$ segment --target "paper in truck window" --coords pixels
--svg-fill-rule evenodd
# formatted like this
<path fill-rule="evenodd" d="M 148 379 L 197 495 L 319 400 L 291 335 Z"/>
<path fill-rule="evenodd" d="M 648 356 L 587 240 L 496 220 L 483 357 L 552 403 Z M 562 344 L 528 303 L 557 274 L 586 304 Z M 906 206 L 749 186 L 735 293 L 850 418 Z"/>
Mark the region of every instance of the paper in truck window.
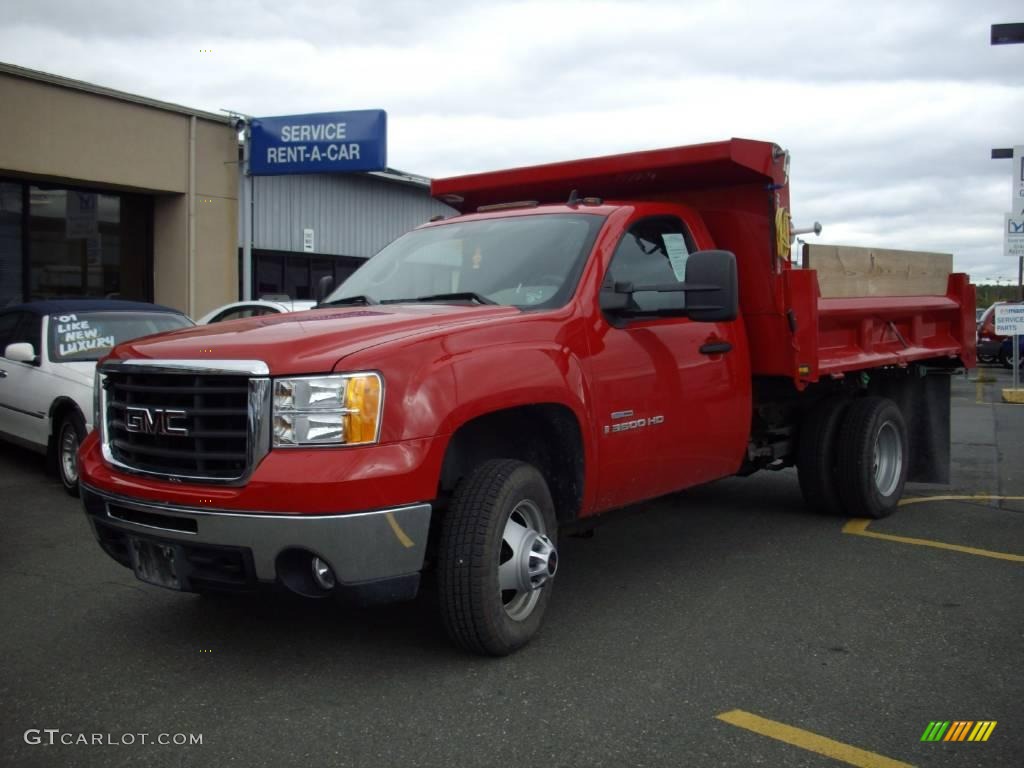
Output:
<path fill-rule="evenodd" d="M 672 270 L 677 280 L 682 283 L 685 279 L 685 274 L 686 262 L 689 255 L 683 234 L 667 233 L 662 235 L 666 250 Z"/>

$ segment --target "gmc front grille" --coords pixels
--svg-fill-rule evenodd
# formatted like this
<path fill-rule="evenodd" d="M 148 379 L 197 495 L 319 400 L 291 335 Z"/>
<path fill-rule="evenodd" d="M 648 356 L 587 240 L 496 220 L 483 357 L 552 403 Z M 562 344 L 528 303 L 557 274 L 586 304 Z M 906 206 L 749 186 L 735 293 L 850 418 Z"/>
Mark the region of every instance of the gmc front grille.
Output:
<path fill-rule="evenodd" d="M 247 371 L 220 370 L 224 364 L 201 361 L 185 361 L 171 365 L 168 361 L 116 361 L 102 366 L 103 447 L 108 460 L 125 469 L 174 479 L 228 482 L 244 479 L 269 446 L 264 428 L 268 407 L 269 379 L 252 377 Z"/>

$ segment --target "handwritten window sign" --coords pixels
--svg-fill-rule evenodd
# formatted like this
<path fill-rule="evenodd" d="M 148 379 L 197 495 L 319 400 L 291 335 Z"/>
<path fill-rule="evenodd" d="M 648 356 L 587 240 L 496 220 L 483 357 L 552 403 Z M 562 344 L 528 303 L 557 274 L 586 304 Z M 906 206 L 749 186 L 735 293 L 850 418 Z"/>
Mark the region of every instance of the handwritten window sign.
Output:
<path fill-rule="evenodd" d="M 85 352 L 110 349 L 116 344 L 114 335 L 101 335 L 100 329 L 92 326 L 87 319 L 79 319 L 75 314 L 57 317 L 55 353 L 61 358 L 73 357 Z"/>
<path fill-rule="evenodd" d="M 354 111 L 257 118 L 251 121 L 250 172 L 254 175 L 294 174 L 375 171 L 386 169 L 386 113 L 382 110 L 361 110 Z"/>
<path fill-rule="evenodd" d="M 185 316 L 174 313 L 117 311 L 97 312 L 59 314 L 49 316 L 49 359 L 56 362 L 95 361 L 107 354 L 117 344 L 154 333 L 186 327 L 192 324 Z"/>

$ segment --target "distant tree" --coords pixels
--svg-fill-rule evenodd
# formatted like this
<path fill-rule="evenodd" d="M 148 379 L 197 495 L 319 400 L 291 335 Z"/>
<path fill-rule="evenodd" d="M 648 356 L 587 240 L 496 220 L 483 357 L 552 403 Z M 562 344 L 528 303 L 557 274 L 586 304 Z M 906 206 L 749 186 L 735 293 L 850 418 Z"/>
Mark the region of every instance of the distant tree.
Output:
<path fill-rule="evenodd" d="M 1016 285 L 1002 285 L 980 284 L 976 286 L 976 304 L 977 308 L 982 309 L 986 308 L 996 301 L 1011 301 L 1016 300 L 1018 289 Z"/>

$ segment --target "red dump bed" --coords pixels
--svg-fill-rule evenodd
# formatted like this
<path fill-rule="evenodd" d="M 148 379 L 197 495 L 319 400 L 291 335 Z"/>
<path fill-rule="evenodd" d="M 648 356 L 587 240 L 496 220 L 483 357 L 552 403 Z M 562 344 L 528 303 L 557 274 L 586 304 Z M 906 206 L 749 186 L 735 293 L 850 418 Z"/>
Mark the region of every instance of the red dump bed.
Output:
<path fill-rule="evenodd" d="M 934 358 L 958 359 L 965 365 L 974 366 L 974 290 L 965 274 L 951 274 L 945 296 L 821 299 L 815 272 L 794 266 L 783 246 L 789 242 L 788 232 L 777 238 L 777 225 L 788 228 L 788 155 L 773 143 L 734 138 L 727 141 L 571 161 L 435 180 L 431 194 L 466 214 L 481 206 L 524 200 L 563 204 L 574 189 L 582 197 L 600 197 L 609 202 L 669 201 L 685 204 L 699 213 L 718 247 L 735 252 L 739 266 L 741 309 L 750 343 L 753 374 L 791 377 L 799 383 L 816 381 L 819 377 Z"/>

